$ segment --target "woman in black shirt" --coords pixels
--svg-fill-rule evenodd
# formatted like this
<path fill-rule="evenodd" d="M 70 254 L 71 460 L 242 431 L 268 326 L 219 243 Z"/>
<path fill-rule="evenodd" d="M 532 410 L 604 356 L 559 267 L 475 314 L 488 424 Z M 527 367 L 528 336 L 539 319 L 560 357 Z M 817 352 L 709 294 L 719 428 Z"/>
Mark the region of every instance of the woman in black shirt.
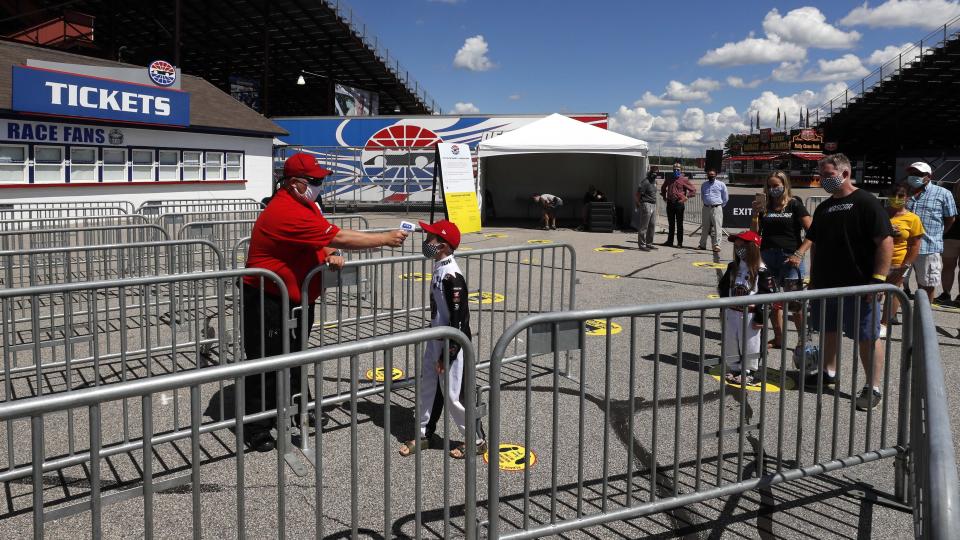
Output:
<path fill-rule="evenodd" d="M 803 253 L 798 251 L 802 243 L 801 233 L 809 228 L 812 222 L 812 218 L 800 199 L 792 195 L 789 176 L 784 171 L 774 171 L 767 179 L 764 186 L 765 204 L 759 200 L 754 200 L 751 230 L 759 233 L 762 238 L 761 255 L 764 264 L 775 277 L 782 291 L 802 290 L 804 276 Z M 775 303 L 771 319 L 775 337 L 767 344 L 771 348 L 781 348 L 783 341 L 782 316 L 782 306 Z M 789 306 L 792 313 L 791 318 L 799 331 L 799 318 L 793 306 Z"/>

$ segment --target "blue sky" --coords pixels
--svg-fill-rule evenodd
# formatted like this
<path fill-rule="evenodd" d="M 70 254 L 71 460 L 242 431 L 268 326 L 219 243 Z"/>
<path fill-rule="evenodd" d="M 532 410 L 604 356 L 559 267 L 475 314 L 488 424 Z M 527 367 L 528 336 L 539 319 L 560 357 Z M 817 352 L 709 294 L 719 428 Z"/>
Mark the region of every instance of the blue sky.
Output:
<path fill-rule="evenodd" d="M 515 0 L 342 0 L 354 10 L 372 32 L 448 112 L 511 113 L 608 112 L 612 129 L 650 141 L 652 147 L 662 146 L 664 153 L 678 151 L 681 145 L 688 156 L 722 143 L 728 133 L 749 130 L 749 119 L 760 113 L 763 127 L 773 127 L 778 107 L 794 124 L 801 109 L 816 106 L 854 84 L 905 45 L 914 42 L 960 13 L 960 0 L 889 0 L 814 2 L 619 1 Z"/>

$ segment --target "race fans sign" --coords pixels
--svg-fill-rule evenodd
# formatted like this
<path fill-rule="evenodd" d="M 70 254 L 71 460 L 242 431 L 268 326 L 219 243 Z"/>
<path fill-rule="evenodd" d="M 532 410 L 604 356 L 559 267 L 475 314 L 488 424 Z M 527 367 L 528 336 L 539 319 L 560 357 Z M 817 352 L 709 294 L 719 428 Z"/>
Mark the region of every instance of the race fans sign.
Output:
<path fill-rule="evenodd" d="M 481 221 L 470 149 L 467 144 L 437 143 L 438 164 L 436 174 L 442 186 L 448 219 L 456 224 L 462 234 L 481 231 Z M 434 186 L 436 189 L 436 178 Z"/>
<path fill-rule="evenodd" d="M 189 126 L 189 93 L 171 89 L 86 76 L 64 72 L 20 66 L 13 66 L 13 92 L 12 107 L 15 111 L 75 118 L 89 118 L 146 124 Z"/>

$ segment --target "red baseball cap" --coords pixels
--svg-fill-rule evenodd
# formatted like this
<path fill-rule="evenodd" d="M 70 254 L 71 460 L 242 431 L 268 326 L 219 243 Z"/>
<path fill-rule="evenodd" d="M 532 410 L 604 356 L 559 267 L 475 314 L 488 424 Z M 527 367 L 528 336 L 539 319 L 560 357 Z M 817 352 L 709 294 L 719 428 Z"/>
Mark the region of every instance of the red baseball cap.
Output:
<path fill-rule="evenodd" d="M 284 177 L 292 177 L 323 178 L 332 172 L 318 165 L 314 156 L 306 153 L 297 153 L 287 158 L 284 164 Z"/>
<path fill-rule="evenodd" d="M 729 235 L 728 240 L 732 242 L 737 239 L 747 242 L 751 242 L 755 244 L 759 247 L 762 241 L 761 237 L 757 233 L 750 230 L 746 230 L 734 235 Z"/>
<path fill-rule="evenodd" d="M 431 224 L 420 221 L 419 225 L 424 232 L 435 234 L 451 246 L 455 251 L 460 244 L 461 234 L 457 226 L 452 222 L 448 220 L 442 220 Z"/>

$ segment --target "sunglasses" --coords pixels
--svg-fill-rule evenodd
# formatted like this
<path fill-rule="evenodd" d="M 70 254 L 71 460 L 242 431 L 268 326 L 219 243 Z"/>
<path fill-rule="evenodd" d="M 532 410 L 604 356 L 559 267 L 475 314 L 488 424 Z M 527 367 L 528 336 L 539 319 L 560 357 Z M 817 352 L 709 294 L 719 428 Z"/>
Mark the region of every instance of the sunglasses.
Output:
<path fill-rule="evenodd" d="M 320 178 L 303 176 L 304 177 L 297 177 L 301 180 L 306 181 L 309 185 L 314 186 L 318 186 L 322 185 L 323 179 L 324 178 Z"/>

